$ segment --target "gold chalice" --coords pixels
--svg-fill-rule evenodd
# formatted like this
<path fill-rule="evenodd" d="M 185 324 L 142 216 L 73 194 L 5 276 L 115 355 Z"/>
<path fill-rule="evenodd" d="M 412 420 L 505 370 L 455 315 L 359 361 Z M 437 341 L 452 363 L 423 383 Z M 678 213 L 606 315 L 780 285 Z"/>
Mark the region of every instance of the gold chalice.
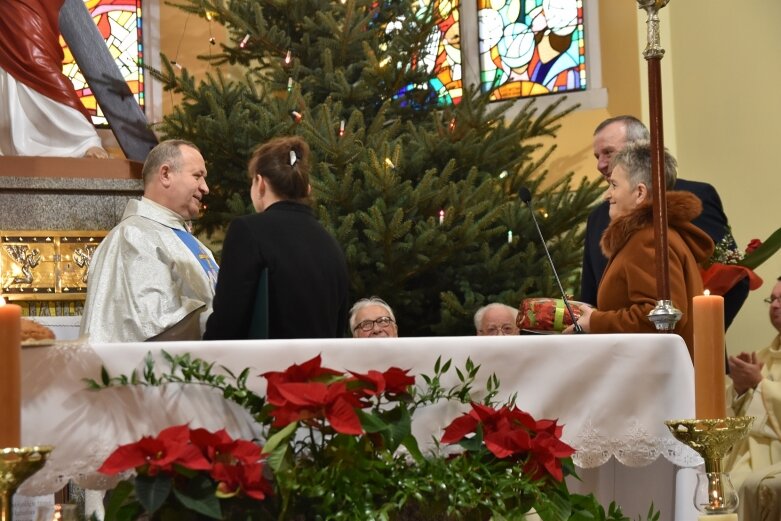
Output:
<path fill-rule="evenodd" d="M 36 446 L 20 448 L 8 448 L 0 449 L 0 521 L 12 521 L 12 499 L 15 492 L 24 481 L 43 467 L 49 454 L 54 448 L 50 446 Z"/>
<path fill-rule="evenodd" d="M 722 459 L 731 449 L 734 444 L 746 435 L 754 419 L 753 417 L 742 416 L 719 419 L 697 419 L 673 420 L 665 422 L 673 436 L 678 440 L 692 448 L 703 457 L 705 464 L 705 474 L 707 478 L 707 496 L 702 501 L 696 500 L 695 505 L 698 509 L 709 514 L 729 513 L 737 507 L 737 497 L 734 489 L 726 490 L 732 486 L 729 477 L 722 472 Z"/>

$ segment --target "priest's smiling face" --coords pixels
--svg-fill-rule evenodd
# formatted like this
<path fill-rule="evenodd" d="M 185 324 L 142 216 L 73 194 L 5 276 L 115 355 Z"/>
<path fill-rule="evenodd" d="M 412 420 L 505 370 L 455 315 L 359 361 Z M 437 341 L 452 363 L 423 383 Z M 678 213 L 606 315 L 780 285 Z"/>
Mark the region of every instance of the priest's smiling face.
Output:
<path fill-rule="evenodd" d="M 170 199 L 172 205 L 171 209 L 187 220 L 197 218 L 201 211 L 203 198 L 209 191 L 206 181 L 206 169 L 204 159 L 198 150 L 188 146 L 180 146 L 181 156 L 177 170 L 171 172 Z"/>

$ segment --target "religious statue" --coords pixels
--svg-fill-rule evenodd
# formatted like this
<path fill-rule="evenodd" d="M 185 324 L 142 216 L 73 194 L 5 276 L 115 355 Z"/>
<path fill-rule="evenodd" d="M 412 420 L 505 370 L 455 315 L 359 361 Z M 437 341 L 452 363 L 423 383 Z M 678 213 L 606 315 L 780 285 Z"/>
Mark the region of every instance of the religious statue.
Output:
<path fill-rule="evenodd" d="M 107 158 L 107 154 L 85 108 L 76 94 L 70 80 L 62 73 L 63 50 L 59 42 L 59 12 L 65 0 L 1 0 L 0 5 L 0 155 L 83 157 Z"/>

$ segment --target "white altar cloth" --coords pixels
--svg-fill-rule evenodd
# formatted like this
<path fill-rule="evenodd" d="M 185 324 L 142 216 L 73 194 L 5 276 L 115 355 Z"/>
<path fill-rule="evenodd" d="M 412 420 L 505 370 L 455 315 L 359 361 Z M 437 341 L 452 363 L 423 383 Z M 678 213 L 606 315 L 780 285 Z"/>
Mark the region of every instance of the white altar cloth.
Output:
<path fill-rule="evenodd" d="M 113 376 L 143 371 L 145 356 L 151 351 L 156 360 L 158 372 L 169 368 L 160 355 L 161 349 L 173 355 L 186 353 L 226 367 L 237 374 L 246 367 L 252 368 L 248 386 L 262 393 L 264 380 L 256 375 L 271 370 L 281 370 L 321 353 L 325 367 L 361 371 L 398 366 L 415 374 L 432 374 L 436 358 L 452 359 L 454 367 L 463 368 L 468 356 L 481 367 L 474 387 L 479 400 L 483 395 L 487 378 L 494 372 L 500 380 L 501 399 L 517 392 L 517 405 L 537 418 L 558 418 L 564 425 L 563 439 L 577 449 L 573 462 L 582 469 L 599 468 L 585 473 L 590 481 L 605 483 L 613 496 L 623 485 L 614 465 L 603 465 L 613 458 L 629 468 L 649 465 L 660 458 L 680 466 L 698 465 L 702 459 L 670 435 L 663 420 L 694 417 L 694 379 L 692 365 L 682 339 L 674 335 L 617 335 L 460 337 L 377 339 L 289 340 L 96 344 L 74 342 L 23 350 L 23 414 L 22 439 L 25 446 L 48 444 L 56 446 L 44 469 L 25 483 L 19 494 L 36 495 L 57 491 L 70 479 L 86 488 L 99 489 L 113 487 L 113 482 L 94 471 L 118 444 L 129 443 L 171 425 L 185 423 L 214 430 L 225 426 L 232 435 L 251 438 L 258 432 L 247 414 L 211 389 L 193 385 L 169 385 L 163 388 L 134 386 L 95 391 L 87 391 L 83 378 L 101 379 L 101 365 Z M 423 444 L 466 409 L 450 403 L 437 408 L 421 411 L 413 423 L 417 439 Z M 668 498 L 646 497 L 635 489 L 628 491 L 640 512 L 645 513 L 652 500 L 664 519 L 672 519 L 673 466 L 663 462 L 670 480 L 665 484 L 654 483 L 646 491 L 662 489 Z M 442 382 L 447 387 L 457 381 L 451 368 L 451 379 Z M 622 503 L 626 514 L 637 516 Z"/>

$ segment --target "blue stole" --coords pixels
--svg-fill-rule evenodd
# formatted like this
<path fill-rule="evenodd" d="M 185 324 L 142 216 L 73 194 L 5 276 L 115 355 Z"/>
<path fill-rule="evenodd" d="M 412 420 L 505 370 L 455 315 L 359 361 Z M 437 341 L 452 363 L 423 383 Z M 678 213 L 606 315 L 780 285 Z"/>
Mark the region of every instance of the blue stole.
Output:
<path fill-rule="evenodd" d="M 215 287 L 219 268 L 216 264 L 212 262 L 209 254 L 205 252 L 199 243 L 193 235 L 186 231 L 181 229 L 171 228 L 180 239 L 194 255 L 204 270 L 212 286 L 212 290 Z"/>

